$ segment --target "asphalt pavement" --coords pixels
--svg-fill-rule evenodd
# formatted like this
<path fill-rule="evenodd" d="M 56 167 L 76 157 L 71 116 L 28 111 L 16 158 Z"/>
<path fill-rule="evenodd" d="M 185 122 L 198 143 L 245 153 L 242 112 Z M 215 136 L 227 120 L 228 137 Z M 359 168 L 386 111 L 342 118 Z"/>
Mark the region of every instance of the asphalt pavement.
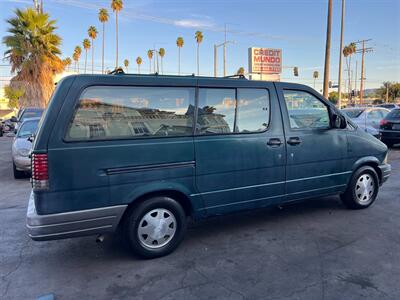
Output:
<path fill-rule="evenodd" d="M 326 197 L 281 207 L 276 207 L 209 219 L 191 223 L 185 239 L 179 248 L 169 256 L 152 260 L 143 260 L 131 254 L 119 235 L 107 235 L 103 243 L 96 243 L 95 237 L 88 237 L 46 242 L 34 242 L 28 238 L 25 227 L 25 218 L 30 186 L 29 179 L 13 180 L 10 150 L 11 138 L 1 137 L 0 145 L 0 299 L 36 299 L 41 296 L 52 295 L 57 299 L 297 299 L 400 299 L 400 148 L 390 150 L 389 159 L 393 169 L 392 176 L 382 187 L 374 205 L 364 210 L 347 210 L 341 203 L 338 197 Z"/>

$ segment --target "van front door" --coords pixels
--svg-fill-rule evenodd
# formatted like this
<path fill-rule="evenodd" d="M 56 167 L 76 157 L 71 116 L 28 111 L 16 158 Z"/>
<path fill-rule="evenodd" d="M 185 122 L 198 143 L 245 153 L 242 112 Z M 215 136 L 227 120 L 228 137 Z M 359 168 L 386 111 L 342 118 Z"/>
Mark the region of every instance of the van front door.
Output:
<path fill-rule="evenodd" d="M 350 172 L 345 166 L 345 160 L 347 152 L 347 145 L 346 130 L 332 128 L 330 118 L 330 110 L 328 105 L 322 97 L 310 88 L 298 85 L 280 83 L 276 83 L 282 109 L 284 123 L 287 148 L 286 189 L 286 196 L 288 201 L 344 191 Z"/>
<path fill-rule="evenodd" d="M 195 139 L 196 171 L 196 183 L 199 193 L 205 204 L 207 214 L 221 214 L 235 210 L 258 207 L 282 200 L 284 196 L 285 164 L 285 147 L 281 116 L 277 99 L 273 84 L 263 83 L 258 87 L 251 87 L 244 85 L 248 82 L 238 80 L 235 86 L 224 85 L 224 87 L 217 86 L 215 80 L 199 80 L 199 90 L 197 120 L 197 127 Z"/>

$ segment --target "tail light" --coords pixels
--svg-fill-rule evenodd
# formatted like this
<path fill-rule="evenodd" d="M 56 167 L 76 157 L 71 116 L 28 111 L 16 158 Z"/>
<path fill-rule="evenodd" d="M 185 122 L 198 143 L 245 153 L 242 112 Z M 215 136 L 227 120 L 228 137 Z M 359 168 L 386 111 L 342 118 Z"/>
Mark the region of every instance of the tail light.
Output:
<path fill-rule="evenodd" d="M 46 154 L 32 154 L 32 158 L 31 162 L 32 166 L 32 187 L 34 191 L 45 190 L 49 189 L 48 162 L 48 155 Z"/>
<path fill-rule="evenodd" d="M 387 120 L 383 119 L 380 121 L 380 126 L 384 126 L 389 122 Z"/>

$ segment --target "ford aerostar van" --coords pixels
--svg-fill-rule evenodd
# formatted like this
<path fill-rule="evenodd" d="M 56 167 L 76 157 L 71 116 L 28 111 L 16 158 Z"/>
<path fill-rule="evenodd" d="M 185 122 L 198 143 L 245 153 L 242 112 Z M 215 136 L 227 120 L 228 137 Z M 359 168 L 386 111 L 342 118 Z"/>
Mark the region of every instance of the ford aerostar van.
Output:
<path fill-rule="evenodd" d="M 184 237 L 187 217 L 197 218 L 274 205 L 315 197 L 338 194 L 348 208 L 357 209 L 369 207 L 376 199 L 380 185 L 388 179 L 391 169 L 387 161 L 387 147 L 377 139 L 359 129 L 316 91 L 304 85 L 276 82 L 252 81 L 241 78 L 210 78 L 204 77 L 114 74 L 116 75 L 79 75 L 67 77 L 60 81 L 39 126 L 32 150 L 32 190 L 27 215 L 27 227 L 31 238 L 35 240 L 49 240 L 112 232 L 121 227 L 127 241 L 135 252 L 145 257 L 156 257 L 168 254 L 176 248 Z"/>

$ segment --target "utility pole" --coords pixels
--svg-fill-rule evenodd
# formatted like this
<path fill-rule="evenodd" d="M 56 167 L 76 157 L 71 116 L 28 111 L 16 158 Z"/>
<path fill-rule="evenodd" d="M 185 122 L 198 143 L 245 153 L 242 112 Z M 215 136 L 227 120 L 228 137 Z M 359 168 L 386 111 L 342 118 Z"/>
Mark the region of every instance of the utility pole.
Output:
<path fill-rule="evenodd" d="M 359 100 L 360 98 L 360 104 L 363 104 L 364 100 L 363 98 L 364 96 L 364 90 L 365 70 L 365 53 L 374 51 L 372 47 L 366 47 L 365 44 L 367 42 L 371 40 L 372 39 L 365 39 L 367 40 L 363 40 L 355 42 L 357 44 L 362 44 L 362 49 L 356 51 L 356 53 L 362 53 L 361 71 L 360 86 L 360 95 Z"/>
<path fill-rule="evenodd" d="M 329 89 L 329 82 L 330 62 L 330 57 L 331 37 L 331 33 L 332 13 L 332 0 L 328 0 L 328 7 L 327 28 L 326 41 L 325 58 L 324 73 L 323 92 L 323 96 L 328 99 Z"/>
<path fill-rule="evenodd" d="M 390 102 L 389 101 L 389 82 L 387 82 L 386 87 L 386 103 Z"/>
<path fill-rule="evenodd" d="M 218 54 L 217 52 L 219 47 L 223 46 L 223 75 L 226 76 L 227 76 L 227 69 L 226 56 L 226 52 L 227 44 L 231 43 L 232 44 L 237 43 L 234 41 L 227 41 L 227 34 L 226 25 L 225 23 L 224 32 L 224 42 L 218 45 L 215 44 L 214 47 L 214 77 L 217 77 L 218 70 L 217 69 L 217 64 L 218 66 L 217 59 Z"/>
<path fill-rule="evenodd" d="M 343 49 L 344 29 L 345 8 L 345 0 L 342 0 L 342 9 L 341 24 L 341 28 L 340 47 L 339 68 L 338 83 L 338 107 L 340 110 L 341 106 L 341 102 L 342 94 L 341 90 L 342 80 L 342 69 Z"/>

